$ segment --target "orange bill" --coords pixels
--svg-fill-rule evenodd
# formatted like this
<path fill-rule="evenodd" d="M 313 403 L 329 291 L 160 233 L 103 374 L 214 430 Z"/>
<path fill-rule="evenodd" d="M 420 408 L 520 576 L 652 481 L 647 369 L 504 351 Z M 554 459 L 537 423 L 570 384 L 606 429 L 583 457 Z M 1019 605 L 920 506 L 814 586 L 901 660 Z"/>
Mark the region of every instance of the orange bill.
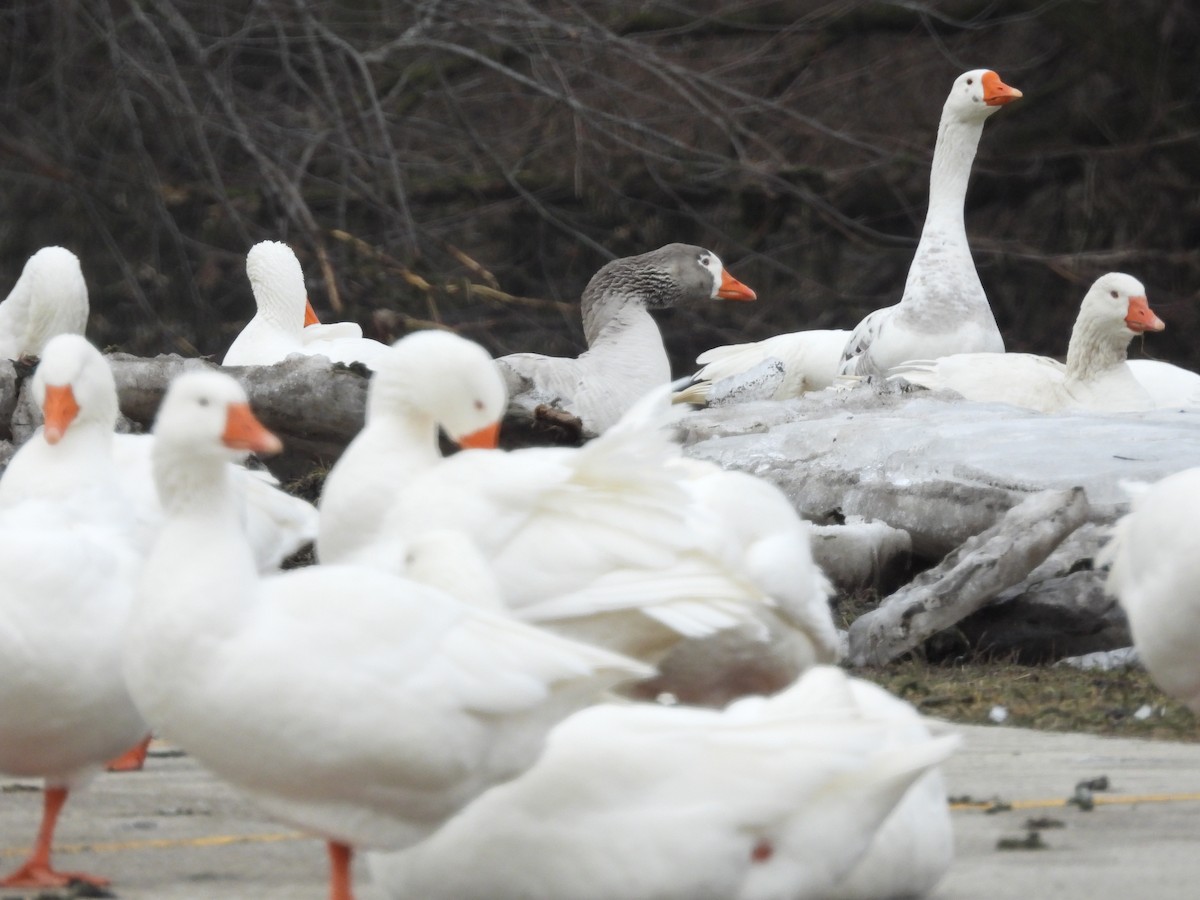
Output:
<path fill-rule="evenodd" d="M 1006 104 L 1023 96 L 1021 91 L 1004 83 L 994 71 L 988 71 L 983 74 L 981 80 L 984 92 L 984 103 L 989 106 L 997 106 Z"/>
<path fill-rule="evenodd" d="M 320 324 L 320 320 L 307 298 L 306 299 L 306 305 L 304 323 L 305 327 L 316 324 Z"/>
<path fill-rule="evenodd" d="M 77 416 L 80 409 L 69 384 L 60 386 L 46 385 L 43 409 L 44 426 L 43 433 L 47 443 L 56 444 L 61 440 L 67 429 Z"/>
<path fill-rule="evenodd" d="M 498 421 L 479 430 L 464 436 L 456 441 L 462 449 L 495 449 L 498 445 L 498 440 L 500 428 L 500 422 Z"/>
<path fill-rule="evenodd" d="M 756 295 L 754 291 L 730 275 L 727 270 L 722 269 L 722 280 L 716 296 L 723 299 L 741 301 L 752 301 L 756 299 Z"/>
<path fill-rule="evenodd" d="M 1147 298 L 1143 296 L 1130 297 L 1125 323 L 1130 330 L 1136 333 L 1142 333 L 1148 331 L 1163 331 L 1166 324 L 1149 308 Z"/>
<path fill-rule="evenodd" d="M 279 438 L 264 427 L 251 411 L 249 405 L 242 403 L 230 403 L 227 408 L 226 426 L 222 436 L 222 441 L 226 446 L 236 450 L 245 450 L 265 454 L 272 454 L 280 452 L 283 446 Z"/>

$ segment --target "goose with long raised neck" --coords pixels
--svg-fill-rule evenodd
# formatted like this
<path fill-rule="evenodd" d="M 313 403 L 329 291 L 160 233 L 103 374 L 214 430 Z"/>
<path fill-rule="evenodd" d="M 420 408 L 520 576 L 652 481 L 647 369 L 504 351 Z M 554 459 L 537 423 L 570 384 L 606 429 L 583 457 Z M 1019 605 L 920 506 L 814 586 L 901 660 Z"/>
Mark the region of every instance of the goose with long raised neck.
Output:
<path fill-rule="evenodd" d="M 1116 412 L 1153 409 L 1154 401 L 1134 376 L 1126 363 L 1127 346 L 1135 335 L 1164 329 L 1164 323 L 1149 307 L 1142 282 L 1124 273 L 1109 273 L 1097 279 L 1085 295 L 1071 335 L 1065 365 L 1053 359 L 1030 354 L 1004 353 L 957 354 L 930 361 L 917 361 L 896 368 L 892 376 L 929 389 L 949 389 L 969 400 L 1007 403 L 1043 412 L 1077 409 Z"/>
<path fill-rule="evenodd" d="M 1005 346 L 973 261 L 964 223 L 964 205 L 970 172 L 985 121 L 1001 107 L 1022 96 L 1020 91 L 1004 83 L 994 71 L 978 68 L 956 78 L 942 111 L 931 169 L 928 212 L 899 304 L 873 311 L 854 329 L 843 352 L 840 373 L 850 375 L 884 375 L 893 367 L 913 359 L 933 359 L 956 353 L 1003 352 Z"/>
<path fill-rule="evenodd" d="M 597 706 L 572 716 L 552 731 L 544 755 L 521 777 L 486 792 L 427 841 L 400 854 L 371 856 L 372 872 L 387 897 L 435 900 L 610 900 L 614 898 L 782 900 L 819 900 L 842 895 L 841 886 L 912 789 L 955 749 L 956 736 L 932 737 L 908 703 L 907 717 L 898 719 L 857 702 L 860 683 L 833 667 L 818 667 L 776 696 L 747 698 L 721 711 L 642 704 Z M 886 883 L 897 891 L 874 896 L 909 896 L 905 869 L 918 861 L 897 855 Z M 933 820 L 901 823 L 941 832 L 950 825 L 943 791 Z M 897 835 L 903 848 L 918 844 L 910 835 Z"/>
<path fill-rule="evenodd" d="M 82 335 L 86 327 L 89 310 L 88 294 L 78 258 L 68 249 L 50 245 L 39 250 L 28 259 L 17 281 L 4 301 L 0 302 L 0 358 L 40 357 L 46 343 L 55 335 L 68 333 Z"/>
<path fill-rule="evenodd" d="M 222 362 L 224 366 L 269 365 L 282 361 L 292 354 L 323 356 L 334 362 L 364 364 L 371 368 L 388 345 L 362 336 L 362 328 L 353 322 L 321 324 L 309 302 L 302 269 L 296 255 L 286 243 L 265 240 L 257 244 L 247 254 L 246 268 L 256 305 L 256 312 L 228 349 Z"/>
<path fill-rule="evenodd" d="M 530 412 L 544 404 L 565 410 L 579 418 L 586 434 L 600 434 L 612 426 L 643 394 L 671 380 L 670 365 L 660 331 L 649 311 L 717 299 L 754 301 L 755 293 L 727 272 L 717 255 L 701 247 L 675 242 L 648 253 L 612 260 L 595 273 L 581 296 L 581 310 L 588 349 L 577 358 L 561 358 L 532 353 L 513 354 L 499 358 L 512 404 Z"/>
<path fill-rule="evenodd" d="M 123 633 L 134 594 L 140 558 L 134 547 L 134 529 L 109 452 L 118 410 L 112 372 L 99 352 L 81 336 L 64 333 L 47 342 L 33 380 L 33 394 L 44 415 L 44 426 L 18 450 L 0 480 L 0 672 L 0 771 L 15 776 L 44 778 L 43 816 L 32 854 L 22 866 L 0 881 L 4 887 L 63 887 L 76 880 L 102 886 L 108 880 L 83 872 L 61 872 L 52 867 L 51 854 L 57 822 L 69 792 L 81 786 L 108 761 L 137 742 L 148 731 L 126 688 L 122 672 Z"/>
<path fill-rule="evenodd" d="M 1195 651 L 1200 642 L 1200 558 L 1195 551 L 1195 536 L 1200 528 L 1200 468 L 1187 468 L 1153 483 L 1126 483 L 1122 485 L 1131 496 L 1131 510 L 1116 523 L 1110 540 L 1097 557 L 1097 566 L 1110 566 L 1105 590 L 1117 599 L 1127 615 L 1138 658 L 1160 689 L 1200 715 L 1200 658 Z"/>
<path fill-rule="evenodd" d="M 801 636 L 806 663 L 837 659 L 837 642 L 827 602 L 829 585 L 812 559 L 806 527 L 783 496 L 767 482 L 684 459 L 668 428 L 673 417 L 665 386 L 638 402 L 614 428 L 580 448 L 530 448 L 509 452 L 473 450 L 440 460 L 436 444 L 438 426 L 455 438 L 486 432 L 505 411 L 505 390 L 496 364 L 478 345 L 446 332 L 407 335 L 393 346 L 394 360 L 384 363 L 369 389 L 367 426 L 331 471 L 322 500 L 318 553 L 322 561 L 354 561 L 390 570 L 402 569 L 405 543 L 433 527 L 466 532 L 492 566 L 505 601 L 517 617 L 645 659 L 657 660 L 677 642 L 743 626 L 759 627 L 761 614 L 774 604 Z"/>
<path fill-rule="evenodd" d="M 155 426 L 154 474 L 167 517 L 146 563 L 127 632 L 124 669 L 131 695 L 156 731 L 169 735 L 204 765 L 278 818 L 324 839 L 330 845 L 330 900 L 350 900 L 352 848 L 400 849 L 419 841 L 491 784 L 511 778 L 533 762 L 550 727 L 619 681 L 646 674 L 647 667 L 606 651 L 568 641 L 502 614 L 466 606 L 441 591 L 401 577 L 363 567 L 317 565 L 260 578 L 241 527 L 226 463 L 246 451 L 274 453 L 281 443 L 254 418 L 242 387 L 221 372 L 193 372 L 175 379 L 162 402 Z"/>

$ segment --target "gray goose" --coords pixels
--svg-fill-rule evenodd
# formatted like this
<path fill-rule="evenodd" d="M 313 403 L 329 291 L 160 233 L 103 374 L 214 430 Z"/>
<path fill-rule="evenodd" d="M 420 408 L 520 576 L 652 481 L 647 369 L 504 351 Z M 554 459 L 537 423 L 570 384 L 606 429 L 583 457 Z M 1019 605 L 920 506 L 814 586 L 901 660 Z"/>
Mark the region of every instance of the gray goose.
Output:
<path fill-rule="evenodd" d="M 701 247 L 676 242 L 643 254 L 610 261 L 589 280 L 581 298 L 581 311 L 588 350 L 576 358 L 551 357 L 534 353 L 512 354 L 498 359 L 509 393 L 511 406 L 528 416 L 543 404 L 578 417 L 585 433 L 595 435 L 612 426 L 629 407 L 649 390 L 671 380 L 671 370 L 661 334 L 649 311 L 717 298 L 744 301 L 755 300 L 755 293 L 728 273 L 717 255 Z"/>

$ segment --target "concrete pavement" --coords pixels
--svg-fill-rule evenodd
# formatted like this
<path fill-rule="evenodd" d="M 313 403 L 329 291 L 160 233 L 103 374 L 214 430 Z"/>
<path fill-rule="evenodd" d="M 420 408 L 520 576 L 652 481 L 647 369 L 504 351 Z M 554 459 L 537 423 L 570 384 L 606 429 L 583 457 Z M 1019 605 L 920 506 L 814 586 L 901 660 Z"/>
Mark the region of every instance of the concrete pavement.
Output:
<path fill-rule="evenodd" d="M 998 797 L 1015 808 L 991 814 L 969 805 L 955 809 L 958 860 L 933 896 L 938 900 L 1100 900 L 1139 897 L 1167 900 L 1200 896 L 1200 745 L 1047 733 L 1004 727 L 962 727 L 966 746 L 945 768 L 952 795 L 986 802 Z M 155 755 L 141 773 L 105 774 L 71 799 L 61 820 L 59 864 L 112 878 L 114 894 L 127 900 L 320 900 L 326 897 L 326 859 L 323 845 L 277 825 L 185 757 Z M 13 868 L 32 839 L 40 811 L 41 795 L 9 780 L 0 799 L 0 868 Z M 1088 813 L 1064 804 L 1078 782 L 1107 775 L 1111 790 L 1094 793 L 1098 804 Z M 1043 850 L 999 850 L 1001 839 L 1026 840 L 1032 818 L 1050 818 L 1062 826 L 1040 829 Z M 360 868 L 360 900 L 379 900 Z M 0 890 L 0 900 L 23 896 L 20 891 Z"/>

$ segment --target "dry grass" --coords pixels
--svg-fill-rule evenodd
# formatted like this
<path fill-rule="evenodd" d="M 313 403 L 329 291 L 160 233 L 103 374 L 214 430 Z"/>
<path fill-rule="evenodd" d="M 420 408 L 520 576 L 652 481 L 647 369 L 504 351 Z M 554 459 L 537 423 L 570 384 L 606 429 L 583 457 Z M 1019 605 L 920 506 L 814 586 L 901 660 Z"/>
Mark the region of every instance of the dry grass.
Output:
<path fill-rule="evenodd" d="M 1192 741 L 1200 740 L 1200 728 L 1190 710 L 1164 695 L 1141 668 L 1112 671 L 1082 671 L 1066 666 L 1024 666 L 1001 662 L 975 662 L 953 665 L 934 665 L 914 659 L 879 669 L 858 670 L 855 674 L 880 684 L 912 703 L 924 714 L 965 724 L 990 724 L 989 713 L 996 705 L 1007 709 L 1006 725 L 1057 731 L 1074 731 L 1117 736 Z M 1139 719 L 1134 713 L 1149 706 L 1152 715 Z"/>

